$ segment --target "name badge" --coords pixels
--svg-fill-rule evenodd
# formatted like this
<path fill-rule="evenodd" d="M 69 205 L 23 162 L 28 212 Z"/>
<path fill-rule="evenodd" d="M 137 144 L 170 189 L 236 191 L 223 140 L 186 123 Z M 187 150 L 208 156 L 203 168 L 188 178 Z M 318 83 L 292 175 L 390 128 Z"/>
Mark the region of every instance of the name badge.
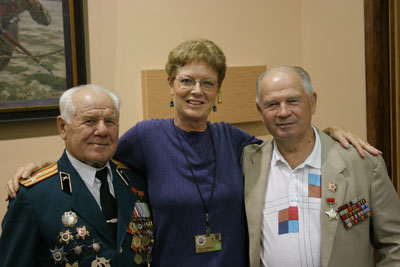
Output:
<path fill-rule="evenodd" d="M 204 235 L 196 235 L 195 237 L 195 241 L 196 253 L 200 253 L 216 251 L 220 251 L 222 248 L 221 234 L 219 233 L 210 233 L 212 234 Z"/>

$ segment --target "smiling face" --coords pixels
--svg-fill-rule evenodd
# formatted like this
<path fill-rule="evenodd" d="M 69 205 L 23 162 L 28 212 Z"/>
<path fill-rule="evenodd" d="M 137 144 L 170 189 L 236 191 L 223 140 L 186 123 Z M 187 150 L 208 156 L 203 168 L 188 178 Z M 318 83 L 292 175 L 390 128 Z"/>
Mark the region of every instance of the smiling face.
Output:
<path fill-rule="evenodd" d="M 306 139 L 307 136 L 312 135 L 311 118 L 316 109 L 316 94 L 314 93 L 309 97 L 304 90 L 302 80 L 296 72 L 290 69 L 276 69 L 268 73 L 263 79 L 261 85 L 259 102 L 257 106 L 262 119 L 271 135 L 279 142 L 283 141 L 292 143 L 300 142 Z"/>
<path fill-rule="evenodd" d="M 185 130 L 196 128 L 203 129 L 207 124 L 207 118 L 213 108 L 219 88 L 217 87 L 211 90 L 204 90 L 200 85 L 201 82 L 211 81 L 217 84 L 218 78 L 218 74 L 210 65 L 203 61 L 193 61 L 177 69 L 175 78 L 170 80 L 169 82 L 171 93 L 174 97 L 175 107 L 175 122 L 177 126 Z M 183 88 L 182 83 L 178 82 L 185 78 L 192 79 L 198 81 L 195 85 L 193 89 Z"/>
<path fill-rule="evenodd" d="M 75 108 L 75 112 L 69 124 L 59 115 L 57 119 L 58 128 L 61 136 L 65 143 L 67 151 L 75 158 L 89 165 L 97 168 L 104 166 L 106 162 L 112 158 L 116 150 L 118 143 L 119 117 L 114 103 L 110 97 L 104 92 L 94 92 L 89 89 L 84 89 L 76 93 L 73 97 Z"/>

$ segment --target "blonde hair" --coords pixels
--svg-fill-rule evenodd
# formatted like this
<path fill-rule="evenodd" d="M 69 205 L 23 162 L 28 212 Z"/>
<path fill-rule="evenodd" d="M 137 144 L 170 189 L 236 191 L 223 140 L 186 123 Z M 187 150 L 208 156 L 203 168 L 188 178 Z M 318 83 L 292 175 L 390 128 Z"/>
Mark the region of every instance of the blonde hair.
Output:
<path fill-rule="evenodd" d="M 219 85 L 221 85 L 225 77 L 226 67 L 226 59 L 224 54 L 220 48 L 213 42 L 209 40 L 201 38 L 186 40 L 180 44 L 171 51 L 168 56 L 168 61 L 165 67 L 165 69 L 170 79 L 175 78 L 176 72 L 178 67 L 181 67 L 193 61 L 204 61 L 207 63 L 217 72 Z"/>

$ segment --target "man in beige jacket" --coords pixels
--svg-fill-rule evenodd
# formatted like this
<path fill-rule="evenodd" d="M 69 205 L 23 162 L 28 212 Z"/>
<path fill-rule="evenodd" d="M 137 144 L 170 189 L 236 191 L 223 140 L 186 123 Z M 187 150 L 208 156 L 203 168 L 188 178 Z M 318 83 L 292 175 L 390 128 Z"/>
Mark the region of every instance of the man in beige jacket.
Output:
<path fill-rule="evenodd" d="M 247 146 L 243 153 L 243 169 L 245 176 L 245 203 L 250 242 L 250 263 L 252 267 L 265 266 L 327 266 L 331 267 L 360 266 L 373 266 L 373 247 L 379 252 L 378 266 L 400 266 L 400 202 L 388 176 L 382 157 L 375 157 L 368 154 L 361 159 L 354 148 L 345 149 L 311 125 L 311 118 L 316 110 L 317 95 L 313 90 L 310 78 L 301 67 L 277 67 L 260 75 L 257 85 L 257 108 L 269 132 L 274 138 L 260 145 Z"/>

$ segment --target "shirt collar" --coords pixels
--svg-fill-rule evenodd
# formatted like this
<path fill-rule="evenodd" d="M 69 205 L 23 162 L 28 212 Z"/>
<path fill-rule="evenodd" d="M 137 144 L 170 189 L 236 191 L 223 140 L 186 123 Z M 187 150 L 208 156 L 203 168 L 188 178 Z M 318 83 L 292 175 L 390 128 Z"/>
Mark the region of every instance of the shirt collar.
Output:
<path fill-rule="evenodd" d="M 303 163 L 299 164 L 296 168 L 302 168 L 307 165 L 314 168 L 319 169 L 321 168 L 321 143 L 318 131 L 317 130 L 313 125 L 312 127 L 315 134 L 315 140 L 314 147 L 311 153 L 306 159 Z M 275 166 L 279 164 L 280 163 L 287 165 L 291 170 L 290 166 L 280 152 L 274 140 L 274 147 L 272 155 L 271 163 Z"/>
<path fill-rule="evenodd" d="M 102 168 L 96 168 L 86 164 L 80 161 L 75 158 L 66 150 L 66 154 L 72 165 L 76 170 L 80 176 L 83 181 L 87 184 L 91 186 L 94 186 L 96 172 L 104 168 L 108 168 L 108 177 L 110 177 L 112 182 L 111 168 L 110 167 L 109 161 L 107 161 L 106 165 Z"/>

